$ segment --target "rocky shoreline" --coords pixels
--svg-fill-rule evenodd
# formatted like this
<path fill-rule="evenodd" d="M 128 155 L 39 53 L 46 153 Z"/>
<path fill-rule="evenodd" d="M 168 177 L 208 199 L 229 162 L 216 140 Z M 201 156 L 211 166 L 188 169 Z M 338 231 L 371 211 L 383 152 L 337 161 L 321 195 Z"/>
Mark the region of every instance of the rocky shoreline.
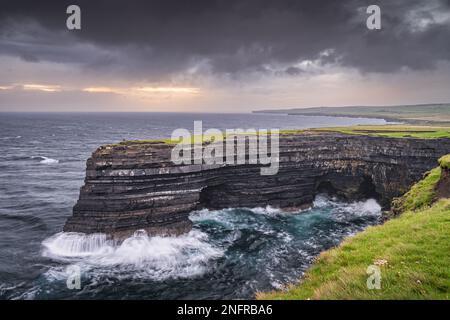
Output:
<path fill-rule="evenodd" d="M 343 134 L 306 132 L 299 134 L 282 134 L 279 141 L 280 151 L 280 166 L 278 174 L 271 176 L 260 175 L 261 165 L 176 165 L 171 162 L 171 151 L 174 145 L 156 141 L 128 143 L 99 147 L 87 161 L 85 184 L 81 189 L 79 199 L 64 227 L 65 232 L 104 233 L 118 239 L 123 239 L 139 229 L 144 229 L 151 235 L 180 234 L 190 230 L 192 224 L 188 217 L 190 211 L 203 208 L 216 209 L 231 207 L 264 207 L 268 205 L 286 210 L 296 210 L 310 206 L 317 193 L 327 192 L 349 200 L 375 197 L 386 210 L 393 198 L 402 194 L 427 171 L 434 167 L 437 159 L 450 151 L 450 139 L 393 138 Z"/>

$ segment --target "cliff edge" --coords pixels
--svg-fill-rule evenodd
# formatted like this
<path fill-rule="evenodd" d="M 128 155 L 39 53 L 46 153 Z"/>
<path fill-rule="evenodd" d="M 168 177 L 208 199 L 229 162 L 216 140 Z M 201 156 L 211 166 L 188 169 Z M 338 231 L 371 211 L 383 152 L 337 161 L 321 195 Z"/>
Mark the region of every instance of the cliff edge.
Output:
<path fill-rule="evenodd" d="M 434 167 L 437 159 L 450 151 L 450 139 L 395 138 L 363 135 L 352 135 L 333 132 L 306 132 L 302 133 L 286 133 L 279 136 L 279 173 L 272 176 L 260 175 L 261 165 L 209 165 L 205 164 L 175 165 L 171 160 L 172 145 L 162 141 L 132 141 L 99 147 L 87 161 L 85 184 L 81 189 L 79 199 L 73 209 L 73 214 L 64 225 L 64 231 L 91 233 L 102 232 L 118 238 L 127 237 L 138 229 L 145 229 L 150 235 L 179 234 L 191 229 L 188 213 L 199 208 L 220 209 L 230 207 L 255 207 L 268 205 L 289 210 L 296 210 L 310 206 L 317 193 L 328 192 L 346 199 L 376 198 L 384 208 L 389 208 L 392 199 L 406 192 L 412 184 L 422 178 L 424 173 Z"/>

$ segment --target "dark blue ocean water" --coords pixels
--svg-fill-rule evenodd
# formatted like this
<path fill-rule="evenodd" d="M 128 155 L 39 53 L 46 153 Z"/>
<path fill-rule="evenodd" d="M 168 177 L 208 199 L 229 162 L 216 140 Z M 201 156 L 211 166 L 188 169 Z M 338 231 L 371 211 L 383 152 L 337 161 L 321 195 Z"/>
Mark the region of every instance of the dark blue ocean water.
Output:
<path fill-rule="evenodd" d="M 272 208 L 239 208 L 214 211 L 193 212 L 194 230 L 182 237 L 150 238 L 140 234 L 130 238 L 120 245 L 111 244 L 100 235 L 89 237 L 78 234 L 62 234 L 61 230 L 75 203 L 84 178 L 85 161 L 99 145 L 129 139 L 167 138 L 175 128 L 193 129 L 193 120 L 203 120 L 203 128 L 231 128 L 276 128 L 287 129 L 357 124 L 381 124 L 384 120 L 251 114 L 194 114 L 146 113 L 70 114 L 42 113 L 28 114 L 0 113 L 0 298 L 7 299 L 89 298 L 108 299 L 252 298 L 256 291 L 270 290 L 298 280 L 317 254 L 339 243 L 343 238 L 379 221 L 380 209 L 374 200 L 357 203 L 342 203 L 323 197 L 317 198 L 313 209 L 289 215 Z M 67 270 L 75 266 L 81 275 L 81 289 L 67 289 Z"/>

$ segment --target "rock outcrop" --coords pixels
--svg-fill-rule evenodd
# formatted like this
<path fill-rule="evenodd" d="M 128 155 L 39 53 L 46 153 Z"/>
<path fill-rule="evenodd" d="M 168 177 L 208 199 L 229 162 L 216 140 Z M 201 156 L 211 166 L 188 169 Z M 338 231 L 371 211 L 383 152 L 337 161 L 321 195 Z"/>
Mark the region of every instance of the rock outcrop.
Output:
<path fill-rule="evenodd" d="M 320 192 L 332 193 L 349 200 L 353 199 L 375 197 L 386 209 L 393 197 L 401 195 L 428 170 L 434 167 L 439 157 L 450 152 L 450 139 L 389 138 L 331 133 L 306 133 L 280 135 L 280 166 L 278 174 L 271 176 L 260 175 L 260 165 L 176 165 L 171 162 L 171 151 L 173 146 L 162 142 L 128 143 L 99 147 L 87 161 L 85 185 L 81 189 L 79 199 L 73 210 L 73 214 L 65 224 L 64 231 L 91 233 L 100 232 L 109 234 L 117 238 L 127 237 L 138 229 L 144 229 L 150 234 L 179 234 L 190 230 L 191 223 L 188 217 L 190 211 L 201 208 L 218 209 L 229 207 L 247 207 L 270 206 L 293 210 L 310 206 L 316 194 Z"/>
<path fill-rule="evenodd" d="M 450 154 L 449 154 L 439 159 L 439 163 L 441 170 L 441 176 L 436 186 L 436 197 L 437 199 L 444 198 L 450 198 Z"/>

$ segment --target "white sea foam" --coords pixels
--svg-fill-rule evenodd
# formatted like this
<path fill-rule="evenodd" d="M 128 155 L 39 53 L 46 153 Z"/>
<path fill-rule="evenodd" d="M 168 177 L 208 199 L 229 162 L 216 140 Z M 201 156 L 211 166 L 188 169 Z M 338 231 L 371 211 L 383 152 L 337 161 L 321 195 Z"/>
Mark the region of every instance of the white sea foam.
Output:
<path fill-rule="evenodd" d="M 381 207 L 375 199 L 367 199 L 369 200 L 353 203 L 349 205 L 353 207 L 355 212 L 359 213 L 361 215 L 377 215 L 381 214 Z"/>
<path fill-rule="evenodd" d="M 106 234 L 91 234 L 87 235 L 82 233 L 67 232 L 61 232 L 43 241 L 43 244 L 46 249 L 45 253 L 51 257 L 72 258 L 93 256 L 110 253 L 114 249 L 113 242 L 107 239 Z"/>
<path fill-rule="evenodd" d="M 93 269 L 101 273 L 103 267 L 105 272 L 115 271 L 125 273 L 132 277 L 136 276 L 159 280 L 170 278 L 191 277 L 204 273 L 207 269 L 208 261 L 223 255 L 223 251 L 210 245 L 206 234 L 197 230 L 193 230 L 186 234 L 176 237 L 150 237 L 143 231 L 139 231 L 119 244 L 107 239 L 105 235 L 99 234 L 87 235 L 79 233 L 59 233 L 43 241 L 44 248 L 43 255 L 53 259 L 77 264 L 84 271 Z M 47 277 L 52 278 L 58 278 L 58 274 L 65 275 L 61 270 L 49 270 Z"/>
<path fill-rule="evenodd" d="M 249 208 L 241 208 L 241 209 L 250 211 L 257 214 L 272 216 L 281 215 L 291 215 L 309 211 L 313 208 L 317 209 L 324 208 L 328 208 L 332 209 L 334 208 L 339 211 L 344 211 L 356 215 L 381 215 L 381 207 L 375 199 L 370 199 L 363 201 L 357 201 L 349 203 L 340 201 L 335 197 L 330 197 L 321 193 L 315 197 L 312 208 L 290 212 L 284 211 L 283 209 L 271 207 L 272 206 Z M 224 225 L 230 225 L 233 215 L 228 215 L 233 212 L 237 208 L 225 208 L 227 209 L 213 210 L 204 209 L 193 212 L 190 216 L 190 219 L 195 222 L 209 220 L 213 220 Z"/>
<path fill-rule="evenodd" d="M 365 216 L 367 215 L 372 216 L 376 216 L 381 215 L 381 207 L 375 199 L 370 199 L 363 201 L 357 201 L 349 203 L 342 202 L 338 201 L 334 198 L 330 198 L 324 195 L 317 195 L 313 203 L 313 208 L 333 208 L 340 212 L 344 212 L 357 216 Z"/>
<path fill-rule="evenodd" d="M 138 231 L 132 236 L 120 243 L 110 240 L 103 234 L 59 233 L 43 241 L 43 255 L 63 263 L 49 269 L 44 276 L 51 282 L 67 279 L 66 267 L 76 265 L 90 280 L 90 285 L 110 279 L 142 278 L 161 281 L 166 279 L 191 278 L 202 275 L 214 266 L 214 260 L 225 255 L 226 250 L 242 239 L 249 241 L 249 250 L 259 250 L 261 243 L 244 236 L 250 229 L 258 232 L 272 239 L 276 238 L 283 242 L 283 248 L 287 248 L 285 244 L 295 241 L 296 237 L 291 231 L 276 228 L 266 220 L 275 215 L 277 216 L 276 221 L 284 221 L 296 215 L 284 213 L 280 209 L 268 208 L 207 210 L 200 210 L 191 214 L 190 219 L 196 223 L 205 223 L 205 226 L 213 226 L 213 230 L 227 230 L 228 234 L 222 239 L 209 239 L 207 234 L 196 228 L 186 234 L 176 237 L 148 237 L 144 231 Z M 315 198 L 313 210 L 323 208 L 326 213 L 325 219 L 332 219 L 336 221 L 349 221 L 360 216 L 378 216 L 382 211 L 375 199 L 350 203 L 341 202 L 321 196 Z M 330 229 L 327 234 L 317 234 L 302 242 L 303 248 L 298 253 L 306 262 L 313 258 L 315 252 L 321 248 L 320 239 L 323 237 L 331 239 L 339 239 L 357 232 L 361 228 L 353 228 L 344 234 Z M 284 255 L 280 247 L 275 247 L 275 251 L 265 253 L 276 265 L 279 254 Z M 308 221 L 314 225 L 314 219 L 310 219 L 309 211 L 304 214 L 306 226 L 299 225 L 294 233 L 299 232 L 308 225 Z"/>
<path fill-rule="evenodd" d="M 227 208 L 218 210 L 214 210 L 204 209 L 193 212 L 190 217 L 191 221 L 195 221 L 214 220 L 223 224 L 227 225 L 230 221 L 230 216 L 227 215 L 233 212 L 237 209 L 246 210 L 256 214 L 267 215 L 271 216 L 275 215 L 286 214 L 286 212 L 281 209 L 268 206 L 265 207 L 261 207 L 249 208 L 244 207 L 242 208 Z"/>
<path fill-rule="evenodd" d="M 59 160 L 45 157 L 41 157 L 44 158 L 39 162 L 42 164 L 55 164 L 59 163 Z"/>
<path fill-rule="evenodd" d="M 335 206 L 337 203 L 335 198 L 331 198 L 326 195 L 321 194 L 316 196 L 313 202 L 313 208 L 322 208 Z"/>
<path fill-rule="evenodd" d="M 12 136 L 0 137 L 0 140 L 8 140 L 15 139 L 19 139 L 21 138 L 20 134 L 19 136 Z"/>
<path fill-rule="evenodd" d="M 258 207 L 250 209 L 253 212 L 257 214 L 270 215 L 277 215 L 285 213 L 280 209 L 278 208 L 274 208 L 270 206 L 266 206 L 265 208 L 263 207 Z"/>
<path fill-rule="evenodd" d="M 50 158 L 43 156 L 32 156 L 31 159 L 38 159 L 40 160 L 39 163 L 44 164 L 55 164 L 59 163 L 59 160 Z"/>

